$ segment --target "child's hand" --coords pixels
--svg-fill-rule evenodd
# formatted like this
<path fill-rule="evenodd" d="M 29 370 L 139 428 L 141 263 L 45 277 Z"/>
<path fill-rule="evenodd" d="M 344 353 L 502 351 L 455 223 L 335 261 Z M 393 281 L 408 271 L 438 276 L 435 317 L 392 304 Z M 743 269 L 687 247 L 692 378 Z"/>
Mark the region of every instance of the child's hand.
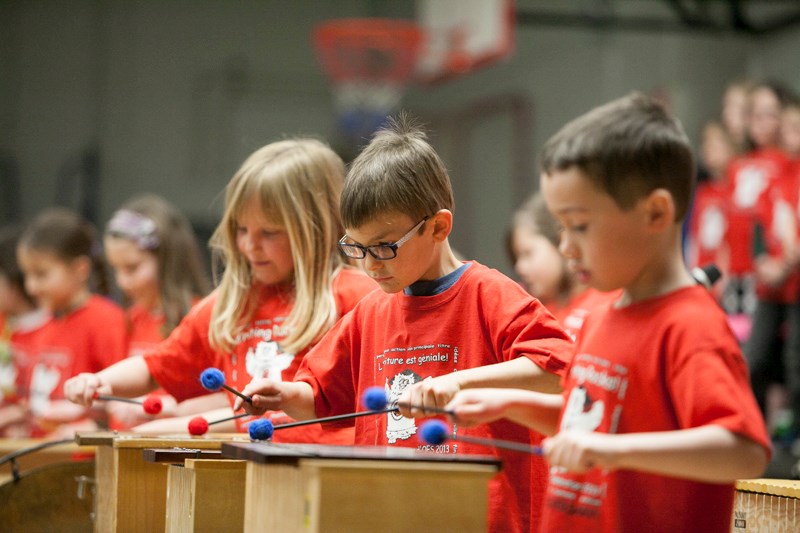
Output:
<path fill-rule="evenodd" d="M 234 412 L 242 408 L 249 414 L 259 416 L 268 411 L 281 409 L 283 387 L 282 389 L 282 383 L 266 378 L 258 378 L 252 380 L 241 392 L 243 394 L 252 398 L 252 404 L 244 401 L 243 399 L 237 396 L 234 401 L 233 408 Z"/>
<path fill-rule="evenodd" d="M 429 378 L 406 388 L 398 400 L 400 414 L 406 417 L 421 417 L 430 416 L 435 413 L 425 410 L 424 407 L 430 407 L 440 410 L 444 408 L 460 390 L 460 386 L 455 378 L 455 373 Z"/>
<path fill-rule="evenodd" d="M 111 395 L 112 391 L 111 386 L 104 383 L 96 374 L 86 373 L 82 373 L 67 380 L 64 385 L 64 392 L 65 398 L 75 403 L 85 406 L 91 406 L 94 400 L 96 395 Z"/>
<path fill-rule="evenodd" d="M 504 417 L 507 406 L 507 389 L 467 389 L 457 393 L 445 408 L 454 412 L 456 420 L 460 426 L 470 427 L 495 421 Z"/>
<path fill-rule="evenodd" d="M 756 266 L 756 273 L 758 278 L 766 285 L 772 287 L 778 287 L 785 281 L 791 269 L 790 265 L 779 259 L 768 257 L 757 261 Z"/>
<path fill-rule="evenodd" d="M 613 446 L 614 442 L 614 435 L 600 433 L 570 430 L 564 430 L 552 437 L 545 439 L 542 444 L 545 457 L 551 465 L 560 467 L 575 473 L 583 473 L 595 467 L 610 469 L 615 468 L 616 453 Z"/>

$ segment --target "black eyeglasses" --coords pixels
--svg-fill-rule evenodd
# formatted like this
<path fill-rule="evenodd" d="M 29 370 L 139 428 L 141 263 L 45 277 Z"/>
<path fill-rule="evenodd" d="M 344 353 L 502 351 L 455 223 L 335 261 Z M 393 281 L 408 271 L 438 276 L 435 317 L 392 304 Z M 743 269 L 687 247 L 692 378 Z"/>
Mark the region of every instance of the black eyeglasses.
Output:
<path fill-rule="evenodd" d="M 359 244 L 344 242 L 349 237 L 346 235 L 339 240 L 339 246 L 343 253 L 348 257 L 356 259 L 362 259 L 366 257 L 367 252 L 374 258 L 378 260 L 387 260 L 395 258 L 397 254 L 397 249 L 413 237 L 416 231 L 430 218 L 426 216 L 402 237 L 394 243 L 385 243 L 369 246 L 363 246 Z"/>

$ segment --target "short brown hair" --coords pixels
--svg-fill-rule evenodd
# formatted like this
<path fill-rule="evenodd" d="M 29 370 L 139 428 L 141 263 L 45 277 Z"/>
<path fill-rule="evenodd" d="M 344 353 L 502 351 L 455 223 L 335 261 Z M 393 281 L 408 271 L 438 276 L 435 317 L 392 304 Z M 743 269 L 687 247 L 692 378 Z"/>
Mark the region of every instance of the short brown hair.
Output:
<path fill-rule="evenodd" d="M 359 227 L 381 213 L 397 211 L 417 220 L 432 215 L 441 209 L 454 210 L 454 199 L 449 175 L 441 159 L 429 143 L 423 130 L 404 113 L 397 118 L 389 119 L 386 127 L 378 131 L 367 146 L 354 160 L 347 175 L 341 197 L 341 215 L 345 227 Z"/>
<path fill-rule="evenodd" d="M 548 174 L 554 171 L 576 167 L 598 187 L 611 196 L 623 211 L 632 208 L 636 202 L 656 189 L 663 188 L 671 193 L 676 205 L 676 221 L 682 220 L 687 212 L 695 180 L 695 166 L 690 143 L 679 121 L 673 117 L 656 100 L 637 92 L 598 107 L 568 123 L 545 144 L 541 158 L 542 173 Z"/>

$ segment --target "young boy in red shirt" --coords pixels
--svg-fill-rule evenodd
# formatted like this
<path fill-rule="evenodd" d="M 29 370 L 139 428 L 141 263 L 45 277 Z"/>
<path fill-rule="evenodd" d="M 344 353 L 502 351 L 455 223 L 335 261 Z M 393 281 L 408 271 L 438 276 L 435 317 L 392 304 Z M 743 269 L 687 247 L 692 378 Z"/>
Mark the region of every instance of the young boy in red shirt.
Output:
<path fill-rule="evenodd" d="M 391 403 L 413 401 L 420 406 L 443 407 L 458 390 L 471 387 L 512 386 L 555 392 L 573 344 L 552 315 L 513 280 L 474 261 L 462 262 L 456 259 L 447 240 L 452 227 L 454 203 L 450 180 L 443 163 L 420 131 L 402 118 L 376 135 L 354 162 L 346 180 L 340 205 L 346 234 L 339 243 L 345 255 L 362 261 L 363 268 L 382 288 L 366 296 L 328 332 L 304 360 L 292 383 L 256 379 L 242 391 L 252 396 L 253 404 L 243 406 L 253 413 L 279 408 L 299 420 L 361 411 L 360 400 L 366 388 L 384 386 Z M 542 496 L 547 474 L 546 464 L 539 458 L 497 451 L 503 462 L 503 471 L 492 480 L 489 490 L 489 531 L 528 533 L 531 523 L 538 524 L 538 515 L 531 516 L 531 490 Z M 394 413 L 355 419 L 355 444 L 418 447 L 416 419 Z M 523 427 L 504 421 L 459 432 L 479 437 L 510 439 L 525 443 L 538 442 L 539 438 Z M 437 447 L 439 454 L 488 453 L 486 448 L 462 443 Z M 538 464 L 537 474 L 531 483 L 532 460 Z M 421 417 L 424 413 L 402 413 Z"/>
<path fill-rule="evenodd" d="M 586 320 L 559 395 L 497 389 L 459 392 L 450 404 L 460 425 L 472 425 L 504 418 L 555 436 L 543 441 L 544 454 L 552 466 L 543 512 L 543 531 L 679 531 L 730 532 L 735 480 L 761 475 L 770 456 L 769 438 L 748 382 L 747 366 L 722 310 L 704 287 L 697 285 L 687 271 L 681 253 L 681 226 L 691 194 L 694 168 L 689 142 L 679 123 L 650 98 L 634 94 L 598 108 L 566 125 L 546 144 L 542 158 L 541 189 L 552 212 L 563 228 L 560 248 L 581 280 L 600 290 L 623 289 L 618 301 L 593 312 Z"/>

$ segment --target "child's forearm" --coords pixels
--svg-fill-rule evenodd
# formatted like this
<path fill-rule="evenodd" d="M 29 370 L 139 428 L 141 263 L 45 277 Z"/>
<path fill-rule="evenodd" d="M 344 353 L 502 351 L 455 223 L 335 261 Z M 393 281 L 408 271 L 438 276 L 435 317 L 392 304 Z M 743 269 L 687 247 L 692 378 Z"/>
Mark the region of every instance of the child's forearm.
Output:
<path fill-rule="evenodd" d="M 489 388 L 491 389 L 471 389 L 460 391 L 446 407 L 454 412 L 456 420 L 460 425 L 471 426 L 486 423 L 501 419 L 507 419 L 546 435 L 553 435 L 557 429 L 560 411 L 563 405 L 563 397 L 559 394 L 542 393 L 516 389 Z"/>
<path fill-rule="evenodd" d="M 544 435 L 552 435 L 557 432 L 560 413 L 563 406 L 563 398 L 562 394 L 543 393 L 531 391 L 519 391 L 510 401 L 507 408 L 505 418 L 519 424 L 527 427 Z"/>
<path fill-rule="evenodd" d="M 125 397 L 135 397 L 146 394 L 159 386 L 152 377 L 149 368 L 142 357 L 131 357 L 120 361 L 108 367 L 97 373 L 97 376 L 103 384 L 109 385 L 114 395 Z"/>
<path fill-rule="evenodd" d="M 310 385 L 305 382 L 299 381 L 295 382 L 284 383 L 287 387 L 283 394 L 285 399 L 281 407 L 285 413 L 296 420 L 309 420 L 317 417 L 313 391 Z"/>
<path fill-rule="evenodd" d="M 559 393 L 561 389 L 559 376 L 544 370 L 526 357 L 520 357 L 515 359 L 500 363 L 483 366 L 460 371 L 451 375 L 456 379 L 461 390 L 476 388 L 512 388 L 551 393 Z"/>
<path fill-rule="evenodd" d="M 711 483 L 730 483 L 737 479 L 757 477 L 762 474 L 767 464 L 767 453 L 759 444 L 719 426 L 710 425 L 684 430 L 616 435 L 610 434 L 560 434 L 544 444 L 549 461 L 556 465 L 578 470 L 592 466 L 639 471 Z M 582 458 L 572 465 L 562 463 L 559 459 L 557 449 L 568 450 L 569 445 L 552 446 L 559 441 L 572 438 L 585 453 Z M 567 451 L 560 457 L 577 457 Z"/>

